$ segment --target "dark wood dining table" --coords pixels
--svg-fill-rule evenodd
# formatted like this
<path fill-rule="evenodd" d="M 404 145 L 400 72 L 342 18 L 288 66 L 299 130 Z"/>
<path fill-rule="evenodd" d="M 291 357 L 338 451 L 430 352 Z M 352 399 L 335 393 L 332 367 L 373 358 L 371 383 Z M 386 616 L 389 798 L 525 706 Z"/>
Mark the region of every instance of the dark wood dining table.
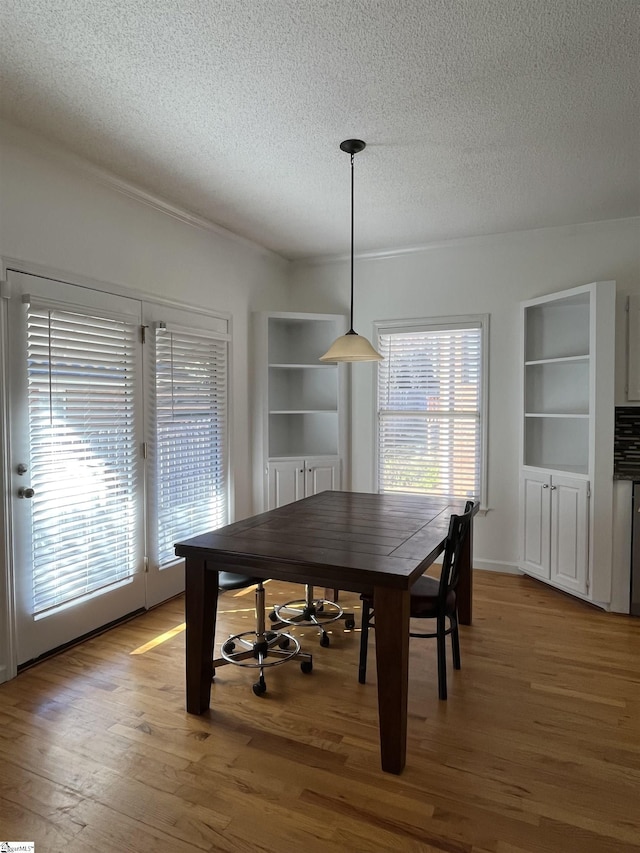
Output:
<path fill-rule="evenodd" d="M 410 587 L 443 551 L 451 514 L 464 512 L 464 503 L 433 496 L 327 491 L 175 544 L 175 554 L 185 558 L 186 674 L 186 706 L 188 713 L 201 714 L 209 708 L 218 592 L 218 571 L 231 571 L 255 576 L 373 595 L 374 604 L 379 726 L 382 770 L 399 775 L 406 762 Z M 471 530 L 462 555 L 458 594 L 460 623 L 471 624 L 472 614 Z"/>

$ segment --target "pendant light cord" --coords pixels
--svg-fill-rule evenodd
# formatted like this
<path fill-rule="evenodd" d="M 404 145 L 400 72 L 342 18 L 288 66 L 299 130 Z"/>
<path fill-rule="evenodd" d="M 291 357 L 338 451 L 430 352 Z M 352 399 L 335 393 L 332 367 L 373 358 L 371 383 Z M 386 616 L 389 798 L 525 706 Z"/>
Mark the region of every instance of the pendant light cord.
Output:
<path fill-rule="evenodd" d="M 354 153 L 351 153 L 350 157 L 351 161 L 351 274 L 351 292 L 350 315 L 350 327 L 349 334 L 355 334 L 353 326 L 354 302 Z"/>

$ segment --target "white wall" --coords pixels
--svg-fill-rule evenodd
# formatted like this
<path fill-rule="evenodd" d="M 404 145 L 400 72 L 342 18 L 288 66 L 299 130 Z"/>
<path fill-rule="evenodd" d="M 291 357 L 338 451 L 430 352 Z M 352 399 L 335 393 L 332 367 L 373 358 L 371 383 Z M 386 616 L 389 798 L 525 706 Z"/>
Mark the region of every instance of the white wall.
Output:
<path fill-rule="evenodd" d="M 483 313 L 490 313 L 488 488 L 489 513 L 477 521 L 474 544 L 477 566 L 510 568 L 517 562 L 518 498 L 519 370 L 519 301 L 589 282 L 614 279 L 617 283 L 616 404 L 625 403 L 625 302 L 627 294 L 640 292 L 640 218 L 458 241 L 415 252 L 355 260 L 355 330 L 371 338 L 374 321 L 418 317 Z M 374 367 L 370 364 L 351 365 L 352 393 L 351 488 L 366 491 L 373 490 L 374 430 Z M 293 269 L 291 307 L 309 311 L 349 311 L 349 259 L 323 263 L 297 263 Z"/>

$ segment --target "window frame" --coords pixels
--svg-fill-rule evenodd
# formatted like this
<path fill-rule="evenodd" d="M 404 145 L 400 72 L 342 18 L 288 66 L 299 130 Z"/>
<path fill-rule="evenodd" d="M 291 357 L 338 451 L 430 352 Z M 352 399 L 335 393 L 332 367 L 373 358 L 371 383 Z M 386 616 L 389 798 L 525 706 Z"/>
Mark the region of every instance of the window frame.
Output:
<path fill-rule="evenodd" d="M 436 316 L 432 317 L 375 321 L 373 325 L 376 347 L 380 348 L 380 337 L 384 334 L 404 333 L 462 329 L 471 327 L 480 328 L 480 345 L 481 349 L 480 364 L 479 412 L 480 426 L 480 510 L 485 511 L 488 506 L 488 480 L 487 471 L 489 378 L 488 374 L 489 356 L 489 328 L 490 314 L 483 314 Z M 373 454 L 373 479 L 375 491 L 380 492 L 379 470 L 380 456 L 380 428 L 378 395 L 379 381 L 379 367 L 377 364 L 373 380 L 374 385 L 373 392 L 375 431 Z"/>

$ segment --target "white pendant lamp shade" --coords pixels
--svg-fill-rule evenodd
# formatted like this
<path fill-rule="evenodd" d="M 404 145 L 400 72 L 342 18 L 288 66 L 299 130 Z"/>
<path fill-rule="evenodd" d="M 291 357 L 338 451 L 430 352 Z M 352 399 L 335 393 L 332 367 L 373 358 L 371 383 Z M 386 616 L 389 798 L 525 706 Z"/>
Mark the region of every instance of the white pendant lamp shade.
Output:
<path fill-rule="evenodd" d="M 354 292 L 354 155 L 364 149 L 366 145 L 363 141 L 354 139 L 342 141 L 340 148 L 350 155 L 351 161 L 351 291 L 350 314 L 350 329 L 346 334 L 336 339 L 329 349 L 319 360 L 323 362 L 351 362 L 380 361 L 384 358 L 376 351 L 367 339 L 357 334 L 353 328 Z"/>
<path fill-rule="evenodd" d="M 383 357 L 377 352 L 366 338 L 359 335 L 355 331 L 351 331 L 346 334 L 336 339 L 329 349 L 319 360 L 322 362 L 347 362 L 370 361 L 380 361 Z"/>

